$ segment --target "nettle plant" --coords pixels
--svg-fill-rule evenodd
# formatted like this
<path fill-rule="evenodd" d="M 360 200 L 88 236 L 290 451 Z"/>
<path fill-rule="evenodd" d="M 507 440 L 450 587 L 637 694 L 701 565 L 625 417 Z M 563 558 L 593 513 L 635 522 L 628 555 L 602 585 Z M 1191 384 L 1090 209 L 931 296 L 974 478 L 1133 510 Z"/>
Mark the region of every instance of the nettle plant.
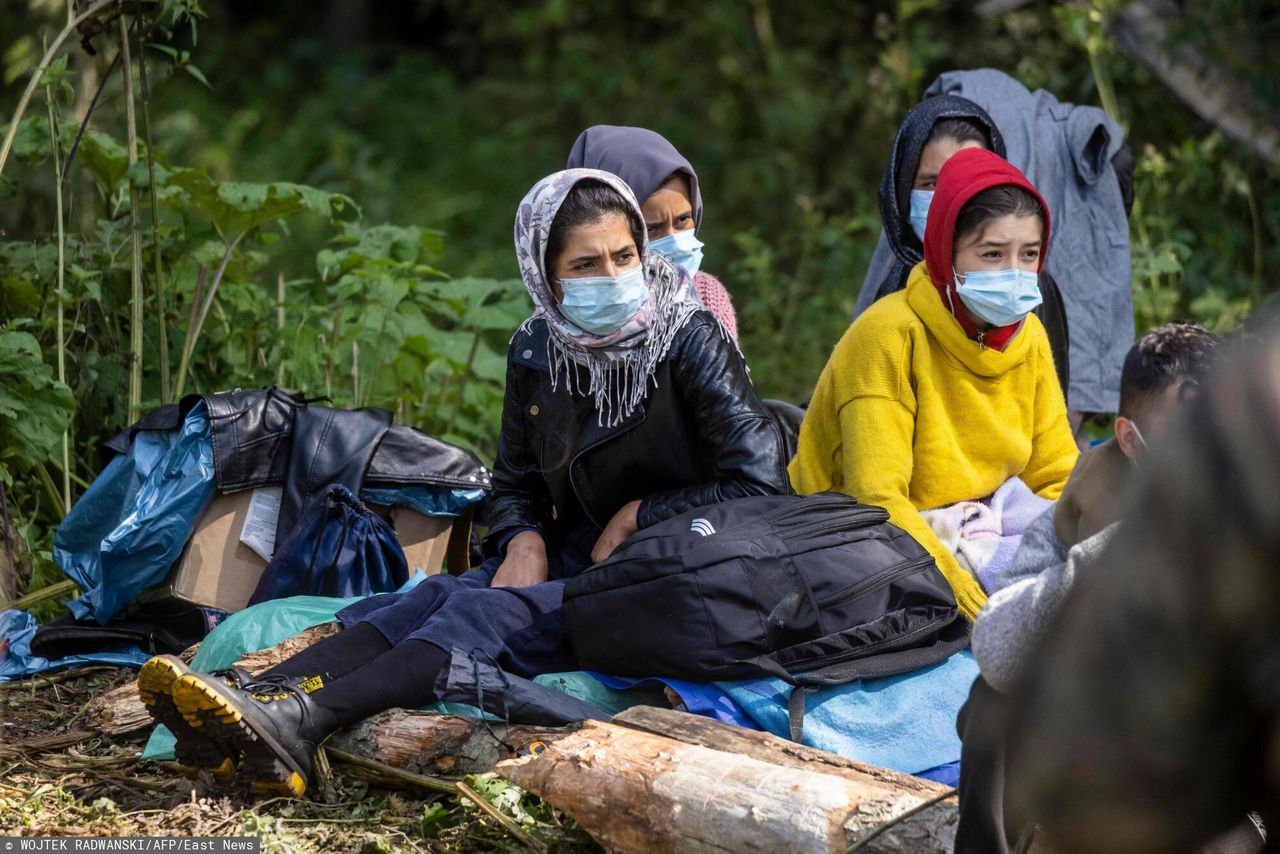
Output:
<path fill-rule="evenodd" d="M 74 119 L 64 29 L 40 61 L 10 123 L 0 128 L 0 206 L 14 205 L 8 219 L 24 225 L 0 236 L 0 435 L 0 497 L 42 561 L 55 524 L 99 468 L 95 445 L 151 408 L 191 393 L 273 384 L 329 399 L 334 406 L 382 406 L 404 421 L 489 456 L 496 445 L 508 338 L 529 308 L 519 282 L 452 278 L 435 266 L 444 246 L 443 234 L 421 227 L 363 223 L 359 206 L 347 196 L 296 183 L 222 181 L 205 170 L 172 163 L 146 141 L 151 138 L 146 93 L 148 46 L 168 76 L 180 69 L 207 84 L 187 53 L 147 41 L 202 16 L 195 3 L 98 3 L 68 17 L 68 28 L 94 34 L 96 48 L 120 74 L 125 114 L 121 135 L 102 129 L 120 119 L 96 114 L 97 94 L 82 121 Z"/>

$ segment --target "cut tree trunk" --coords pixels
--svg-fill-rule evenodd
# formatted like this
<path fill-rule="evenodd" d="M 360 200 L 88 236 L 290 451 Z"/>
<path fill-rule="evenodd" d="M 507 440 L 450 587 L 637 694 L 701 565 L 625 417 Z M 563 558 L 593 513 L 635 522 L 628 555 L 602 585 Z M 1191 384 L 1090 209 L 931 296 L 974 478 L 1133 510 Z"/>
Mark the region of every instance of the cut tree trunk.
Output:
<path fill-rule="evenodd" d="M 721 751 L 749 757 L 774 764 L 813 772 L 843 776 L 861 783 L 868 779 L 929 798 L 946 791 L 946 787 L 908 774 L 855 761 L 833 753 L 793 742 L 769 733 L 746 729 L 685 712 L 648 706 L 638 706 L 623 711 L 613 717 L 613 723 Z"/>
<path fill-rule="evenodd" d="M 845 767 L 842 760 L 820 761 L 795 750 L 778 751 L 769 736 L 741 731 L 750 738 L 719 739 L 714 731 L 691 724 L 685 731 L 697 744 L 618 725 L 587 721 L 578 731 L 561 737 L 540 754 L 501 762 L 496 769 L 506 778 L 561 808 L 608 850 L 618 852 L 673 850 L 685 852 L 845 852 L 852 844 L 867 852 L 926 852 L 951 850 L 957 816 L 954 802 L 942 801 L 910 815 L 911 811 L 950 793 L 947 787 L 865 766 Z M 723 750 L 705 746 L 704 741 L 715 742 Z"/>
<path fill-rule="evenodd" d="M 548 743 L 564 735 L 569 730 L 517 725 L 509 727 L 499 722 L 486 725 L 480 719 L 391 708 L 332 736 L 325 744 L 356 755 L 366 757 L 396 768 L 428 776 L 460 776 L 491 771 L 499 760 L 511 758 L 515 751 L 539 741 Z"/>

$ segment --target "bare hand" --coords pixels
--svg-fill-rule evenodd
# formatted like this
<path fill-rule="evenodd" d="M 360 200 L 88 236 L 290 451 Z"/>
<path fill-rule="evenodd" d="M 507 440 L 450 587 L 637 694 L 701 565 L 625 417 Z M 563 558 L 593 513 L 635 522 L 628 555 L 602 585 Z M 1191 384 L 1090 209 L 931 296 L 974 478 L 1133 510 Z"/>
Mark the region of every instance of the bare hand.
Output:
<path fill-rule="evenodd" d="M 548 576 L 548 564 L 545 543 L 539 533 L 532 531 L 524 531 L 514 536 L 507 545 L 506 555 L 489 587 L 526 587 L 546 581 Z"/>
<path fill-rule="evenodd" d="M 640 500 L 634 500 L 626 504 L 618 510 L 603 530 L 594 547 L 591 556 L 593 563 L 598 563 L 606 560 L 619 545 L 638 530 L 637 514 L 640 504 Z"/>

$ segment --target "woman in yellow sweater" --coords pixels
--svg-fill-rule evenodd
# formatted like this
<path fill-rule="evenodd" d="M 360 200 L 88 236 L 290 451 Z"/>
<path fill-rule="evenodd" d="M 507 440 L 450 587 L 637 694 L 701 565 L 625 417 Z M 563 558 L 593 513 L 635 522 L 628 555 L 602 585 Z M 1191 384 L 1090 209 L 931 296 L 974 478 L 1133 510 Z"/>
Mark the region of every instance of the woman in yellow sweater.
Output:
<path fill-rule="evenodd" d="M 906 288 L 878 301 L 856 320 L 835 348 L 818 381 L 789 471 L 796 492 L 838 491 L 886 508 L 892 519 L 930 551 L 955 592 L 960 610 L 972 620 L 987 598 L 975 579 L 943 546 L 918 511 L 988 497 L 1007 479 L 1018 476 L 1038 495 L 1056 501 L 1077 457 L 1045 330 L 1032 312 L 1040 300 L 1037 281 L 1050 235 L 1047 205 L 1024 176 L 998 155 L 984 149 L 966 149 L 951 157 L 940 172 L 923 239 L 925 259 L 910 272 Z"/>

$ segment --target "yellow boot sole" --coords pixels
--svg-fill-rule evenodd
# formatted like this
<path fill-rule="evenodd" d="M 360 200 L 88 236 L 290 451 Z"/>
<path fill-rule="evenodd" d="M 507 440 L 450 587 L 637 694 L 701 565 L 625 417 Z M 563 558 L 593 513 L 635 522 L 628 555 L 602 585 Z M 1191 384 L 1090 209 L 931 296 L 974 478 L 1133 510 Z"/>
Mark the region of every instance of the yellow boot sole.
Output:
<path fill-rule="evenodd" d="M 175 757 L 184 775 L 194 780 L 203 769 L 220 783 L 229 784 L 235 779 L 235 759 L 205 732 L 192 727 L 178 709 L 173 697 L 173 689 L 180 679 L 191 671 L 181 659 L 171 655 L 155 656 L 145 663 L 138 673 L 137 684 L 139 697 L 153 719 L 167 727 L 175 737 Z"/>
<path fill-rule="evenodd" d="M 300 769 L 284 749 L 271 735 L 256 728 L 248 722 L 238 706 L 239 701 L 235 692 L 212 680 L 207 681 L 201 674 L 189 673 L 181 678 L 173 687 L 173 697 L 179 712 L 191 726 L 204 728 L 222 743 L 235 748 L 240 755 L 240 778 L 249 784 L 251 790 L 260 794 L 303 797 L 308 784 Z"/>

